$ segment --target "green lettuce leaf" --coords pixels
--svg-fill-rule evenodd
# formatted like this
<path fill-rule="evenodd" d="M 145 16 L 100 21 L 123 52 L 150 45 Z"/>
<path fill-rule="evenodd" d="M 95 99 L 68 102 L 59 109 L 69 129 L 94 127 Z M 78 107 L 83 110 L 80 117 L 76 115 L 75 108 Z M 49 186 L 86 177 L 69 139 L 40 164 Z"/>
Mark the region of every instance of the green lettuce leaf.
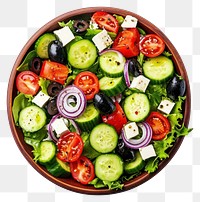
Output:
<path fill-rule="evenodd" d="M 40 88 L 41 86 L 41 90 L 43 93 L 48 95 L 47 89 L 49 84 L 50 84 L 50 80 L 48 80 L 44 78 L 40 77 L 39 82 L 38 81 Z"/>
<path fill-rule="evenodd" d="M 158 158 L 152 158 L 148 159 L 148 160 L 145 167 L 145 171 L 149 173 L 155 172 L 158 168 L 159 160 Z"/>

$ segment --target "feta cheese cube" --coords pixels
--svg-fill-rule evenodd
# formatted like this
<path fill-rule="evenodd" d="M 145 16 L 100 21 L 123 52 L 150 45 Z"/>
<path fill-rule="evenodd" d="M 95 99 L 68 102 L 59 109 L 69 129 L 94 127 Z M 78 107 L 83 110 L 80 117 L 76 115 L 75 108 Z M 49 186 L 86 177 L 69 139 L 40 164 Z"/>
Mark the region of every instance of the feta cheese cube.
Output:
<path fill-rule="evenodd" d="M 32 102 L 39 106 L 39 107 L 43 107 L 45 103 L 49 100 L 50 96 L 47 95 L 41 91 L 33 98 Z"/>
<path fill-rule="evenodd" d="M 138 135 L 139 134 L 139 130 L 137 124 L 135 122 L 131 122 L 127 124 L 126 124 L 124 128 L 125 136 L 128 138 L 126 139 L 130 139 Z"/>
<path fill-rule="evenodd" d="M 66 26 L 58 30 L 56 30 L 53 32 L 59 39 L 62 43 L 63 45 L 64 46 L 74 39 L 75 37 L 74 35 L 68 26 Z"/>
<path fill-rule="evenodd" d="M 158 111 L 159 110 L 166 114 L 170 114 L 170 113 L 173 108 L 175 104 L 175 103 L 168 100 L 162 100 L 158 107 Z"/>
<path fill-rule="evenodd" d="M 132 82 L 130 86 L 130 88 L 135 88 L 140 90 L 144 92 L 145 92 L 147 87 L 149 84 L 150 80 L 142 75 L 137 76 L 139 77 L 134 77 Z"/>
<path fill-rule="evenodd" d="M 99 52 L 103 50 L 112 44 L 113 42 L 111 38 L 108 34 L 106 30 L 104 30 L 94 36 L 92 39 L 92 40 L 96 46 L 98 48 Z"/>
<path fill-rule="evenodd" d="M 152 144 L 151 144 L 147 146 L 139 149 L 139 151 L 143 160 L 145 160 L 152 157 L 155 157 L 156 155 L 154 148 Z"/>
<path fill-rule="evenodd" d="M 135 28 L 137 25 L 138 19 L 132 16 L 128 15 L 127 15 L 124 20 L 122 24 L 121 25 L 122 28 Z"/>
<path fill-rule="evenodd" d="M 61 134 L 66 131 L 69 130 L 64 121 L 63 118 L 59 118 L 57 119 L 52 123 L 52 127 L 55 132 L 56 132 L 58 138 L 59 137 L 60 137 Z"/>

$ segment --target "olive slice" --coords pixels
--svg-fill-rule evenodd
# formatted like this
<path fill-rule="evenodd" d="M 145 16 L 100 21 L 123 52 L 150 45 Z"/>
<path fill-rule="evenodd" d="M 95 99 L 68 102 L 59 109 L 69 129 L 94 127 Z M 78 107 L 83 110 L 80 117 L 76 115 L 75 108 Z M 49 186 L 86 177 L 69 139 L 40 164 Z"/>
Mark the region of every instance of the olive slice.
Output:
<path fill-rule="evenodd" d="M 63 88 L 64 87 L 60 84 L 56 82 L 51 82 L 48 86 L 47 91 L 48 95 L 52 97 L 54 97 L 58 95 L 59 93 Z"/>
<path fill-rule="evenodd" d="M 76 33 L 82 33 L 86 31 L 89 27 L 88 21 L 87 23 L 85 20 L 76 20 L 75 19 L 74 24 L 73 26 Z"/>
<path fill-rule="evenodd" d="M 35 73 L 35 74 L 39 75 L 41 70 L 42 65 L 42 61 L 41 58 L 37 57 L 35 57 L 29 62 L 28 66 L 29 65 L 30 72 L 31 71 Z"/>
<path fill-rule="evenodd" d="M 47 110 L 48 114 L 52 116 L 57 114 L 58 113 L 57 102 L 56 104 L 56 99 L 55 98 L 50 100 L 49 101 L 47 104 Z"/>
<path fill-rule="evenodd" d="M 132 58 L 129 62 L 128 66 L 129 70 L 133 75 L 135 77 L 137 77 L 142 74 L 142 68 L 140 64 L 136 59 Z"/>

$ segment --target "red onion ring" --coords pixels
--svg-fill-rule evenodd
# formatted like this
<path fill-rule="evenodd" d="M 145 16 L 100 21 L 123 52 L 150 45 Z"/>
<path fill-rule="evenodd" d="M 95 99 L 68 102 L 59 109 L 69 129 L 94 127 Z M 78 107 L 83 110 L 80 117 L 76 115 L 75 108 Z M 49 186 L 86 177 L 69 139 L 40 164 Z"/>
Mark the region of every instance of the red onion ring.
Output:
<path fill-rule="evenodd" d="M 131 60 L 127 60 L 124 67 L 124 77 L 127 87 L 130 87 L 131 84 L 129 76 L 129 61 Z"/>

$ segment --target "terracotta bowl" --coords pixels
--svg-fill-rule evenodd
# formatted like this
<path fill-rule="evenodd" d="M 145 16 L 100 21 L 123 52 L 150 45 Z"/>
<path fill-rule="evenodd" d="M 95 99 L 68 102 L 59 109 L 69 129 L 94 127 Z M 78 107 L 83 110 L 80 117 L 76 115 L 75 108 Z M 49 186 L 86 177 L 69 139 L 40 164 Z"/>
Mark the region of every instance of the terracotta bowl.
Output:
<path fill-rule="evenodd" d="M 102 10 L 112 14 L 118 14 L 123 16 L 130 15 L 136 17 L 139 21 L 139 26 L 143 29 L 148 33 L 154 33 L 161 36 L 165 41 L 167 50 L 173 54 L 172 58 L 177 72 L 185 79 L 187 87 L 186 95 L 187 97 L 184 107 L 184 122 L 186 126 L 188 125 L 190 116 L 190 107 L 191 101 L 190 88 L 187 74 L 183 63 L 180 56 L 175 48 L 168 38 L 154 25 L 145 19 L 138 15 L 134 13 L 124 10 L 116 8 L 104 7 L 94 7 L 88 8 L 80 9 L 66 13 L 57 17 L 45 25 L 36 32 L 29 40 L 25 45 L 19 55 L 14 65 L 11 73 L 8 87 L 7 98 L 7 109 L 10 127 L 14 138 L 18 147 L 24 156 L 27 160 L 39 173 L 52 182 L 66 189 L 81 193 L 88 194 L 108 194 L 117 193 L 120 191 L 115 191 L 103 188 L 104 189 L 97 189 L 92 186 L 88 186 L 82 185 L 71 178 L 56 178 L 49 174 L 46 169 L 33 161 L 32 147 L 26 144 L 24 140 L 22 132 L 19 128 L 15 126 L 13 119 L 12 112 L 12 108 L 13 100 L 17 92 L 15 84 L 15 78 L 17 73 L 16 69 L 20 64 L 27 53 L 33 48 L 33 44 L 39 36 L 46 32 L 54 30 L 59 28 L 58 23 L 60 21 L 67 21 L 71 19 L 75 19 L 88 18 L 96 11 Z M 183 140 L 183 136 L 176 141 L 174 145 L 169 151 L 169 158 L 161 162 L 157 171 L 151 174 L 144 172 L 137 177 L 131 180 L 126 182 L 122 191 L 128 190 L 136 187 L 140 185 L 153 177 L 161 171 L 169 162 L 175 154 L 179 148 Z"/>

